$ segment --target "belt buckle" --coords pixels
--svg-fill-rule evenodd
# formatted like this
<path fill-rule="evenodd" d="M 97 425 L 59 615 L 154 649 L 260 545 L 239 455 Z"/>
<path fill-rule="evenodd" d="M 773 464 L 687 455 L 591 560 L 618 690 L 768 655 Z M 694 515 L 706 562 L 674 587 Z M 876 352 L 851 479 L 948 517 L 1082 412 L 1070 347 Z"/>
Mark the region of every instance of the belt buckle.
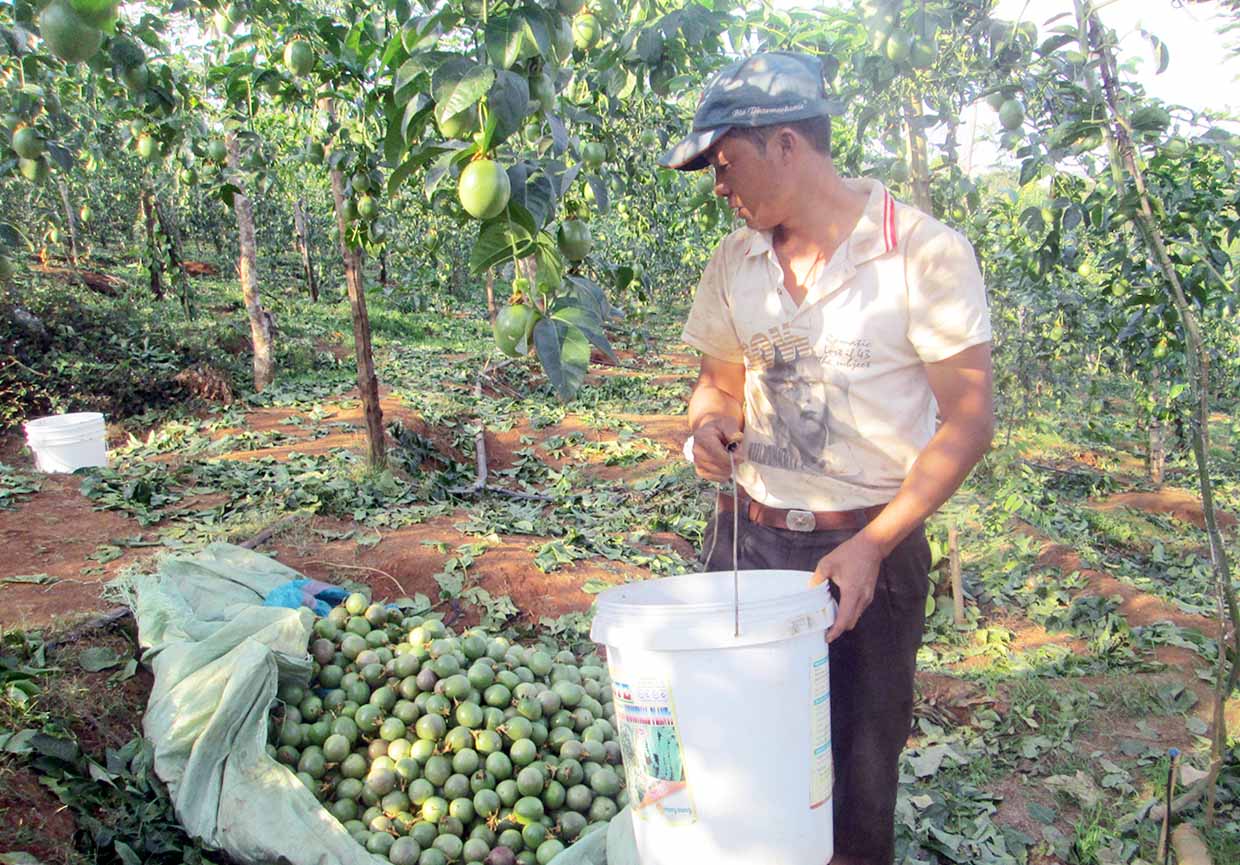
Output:
<path fill-rule="evenodd" d="M 798 509 L 790 509 L 785 516 L 785 522 L 788 529 L 793 531 L 802 532 L 811 532 L 815 530 L 816 526 L 816 519 L 814 513 L 810 511 Z"/>

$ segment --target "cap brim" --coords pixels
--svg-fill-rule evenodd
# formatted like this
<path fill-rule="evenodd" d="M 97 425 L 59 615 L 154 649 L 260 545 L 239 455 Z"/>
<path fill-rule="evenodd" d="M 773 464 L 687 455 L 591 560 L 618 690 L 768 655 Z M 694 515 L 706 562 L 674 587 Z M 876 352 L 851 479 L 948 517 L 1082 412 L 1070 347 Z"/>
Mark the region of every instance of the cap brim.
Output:
<path fill-rule="evenodd" d="M 658 164 L 666 168 L 689 171 L 703 169 L 709 165 L 705 155 L 706 151 L 730 130 L 731 126 L 724 126 L 692 132 L 659 159 Z"/>

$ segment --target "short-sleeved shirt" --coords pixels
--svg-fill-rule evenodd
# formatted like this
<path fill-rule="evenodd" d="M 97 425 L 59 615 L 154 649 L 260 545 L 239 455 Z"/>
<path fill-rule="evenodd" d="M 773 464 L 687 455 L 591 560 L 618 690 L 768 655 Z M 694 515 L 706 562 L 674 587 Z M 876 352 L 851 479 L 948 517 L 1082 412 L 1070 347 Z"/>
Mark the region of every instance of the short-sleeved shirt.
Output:
<path fill-rule="evenodd" d="M 810 285 L 802 304 L 796 305 L 785 289 L 770 233 L 741 228 L 721 241 L 703 273 L 683 335 L 684 341 L 710 356 L 746 366 L 744 461 L 738 468 L 738 481 L 756 500 L 773 507 L 840 511 L 884 503 L 894 498 L 915 459 L 934 434 L 937 408 L 924 367 L 992 339 L 983 280 L 971 244 L 961 235 L 921 211 L 896 201 L 880 183 L 865 179 L 844 181 L 869 197 L 859 223 Z"/>

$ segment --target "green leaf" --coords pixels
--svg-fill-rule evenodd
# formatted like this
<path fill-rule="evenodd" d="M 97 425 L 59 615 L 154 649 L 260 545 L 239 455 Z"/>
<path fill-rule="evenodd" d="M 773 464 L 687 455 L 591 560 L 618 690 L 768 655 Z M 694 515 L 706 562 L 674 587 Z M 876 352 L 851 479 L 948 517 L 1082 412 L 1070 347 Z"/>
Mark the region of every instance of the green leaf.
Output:
<path fill-rule="evenodd" d="M 1020 223 L 1026 227 L 1032 233 L 1040 233 L 1046 230 L 1047 226 L 1042 215 L 1041 208 L 1034 206 L 1030 206 L 1021 213 L 1019 219 Z"/>
<path fill-rule="evenodd" d="M 59 738 L 42 733 L 37 733 L 31 738 L 30 743 L 33 749 L 40 754 L 68 763 L 75 763 L 82 752 L 77 743 L 72 740 Z"/>
<path fill-rule="evenodd" d="M 243 194 L 241 189 L 230 183 L 224 183 L 217 189 L 217 194 L 220 199 L 227 207 L 232 208 L 235 196 Z"/>
<path fill-rule="evenodd" d="M 135 676 L 138 668 L 138 661 L 134 658 L 129 658 L 126 662 L 124 667 L 109 677 L 108 681 L 111 683 L 120 683 L 129 680 Z"/>
<path fill-rule="evenodd" d="M 518 12 L 526 21 L 527 32 L 526 57 L 540 56 L 546 58 L 552 57 L 553 49 L 551 38 L 551 31 L 555 24 L 548 12 L 530 4 Z"/>
<path fill-rule="evenodd" d="M 388 179 L 387 188 L 388 193 L 391 197 L 396 194 L 400 187 L 417 168 L 419 164 L 414 158 L 410 158 L 398 166 L 396 170 L 392 172 Z"/>
<path fill-rule="evenodd" d="M 385 160 L 390 164 L 398 164 L 403 156 L 407 143 L 405 139 L 402 121 L 404 114 L 404 107 L 398 106 L 389 95 L 384 100 L 384 121 L 387 127 L 387 131 L 384 139 L 384 152 Z"/>
<path fill-rule="evenodd" d="M 410 129 L 422 117 L 431 110 L 433 103 L 429 96 L 424 93 L 419 93 L 405 105 L 404 113 L 401 120 L 400 127 L 401 134 L 407 144 L 414 144 L 413 137 L 410 133 Z"/>
<path fill-rule="evenodd" d="M 79 657 L 79 663 L 83 669 L 89 672 L 99 672 L 119 665 L 122 659 L 114 650 L 108 647 L 92 647 L 83 651 Z"/>
<path fill-rule="evenodd" d="M 113 843 L 118 856 L 124 865 L 142 865 L 142 860 L 129 845 L 122 841 L 118 840 Z"/>
<path fill-rule="evenodd" d="M 576 328 L 584 334 L 591 344 L 600 349 L 614 362 L 618 361 L 603 330 L 602 323 L 594 311 L 573 302 L 574 298 L 566 298 L 557 304 L 551 314 L 553 318 Z"/>
<path fill-rule="evenodd" d="M 1023 161 L 1021 167 L 1019 183 L 1022 187 L 1037 179 L 1043 164 L 1041 159 L 1031 158 Z"/>
<path fill-rule="evenodd" d="M 432 75 L 431 92 L 435 102 L 435 118 L 441 122 L 446 118 L 458 114 L 476 104 L 485 96 L 495 80 L 495 72 L 490 66 L 483 66 L 465 57 L 455 57 L 440 65 Z"/>
<path fill-rule="evenodd" d="M 540 227 L 545 226 L 554 216 L 556 200 L 551 181 L 545 174 L 538 172 L 528 176 L 523 184 L 513 186 L 513 200 L 525 208 L 531 215 L 535 224 Z M 510 170 L 510 179 L 514 179 L 512 175 Z M 525 164 L 526 169 L 531 167 Z"/>
<path fill-rule="evenodd" d="M 0 578 L 0 583 L 17 584 L 48 585 L 58 582 L 58 578 L 49 575 L 45 573 L 39 573 L 37 574 L 31 574 L 17 575 Z"/>
<path fill-rule="evenodd" d="M 10 223 L 6 222 L 0 222 L 0 243 L 11 248 L 23 247 L 30 246 L 23 233 Z"/>
<path fill-rule="evenodd" d="M 664 47 L 664 37 L 660 29 L 655 26 L 641 31 L 636 41 L 634 49 L 637 59 L 649 65 L 655 65 L 662 58 Z"/>
<path fill-rule="evenodd" d="M 614 316 L 615 310 L 610 304 L 603 289 L 597 283 L 585 277 L 577 276 L 569 276 L 567 281 L 576 292 L 580 305 L 587 306 L 593 309 L 600 321 L 606 321 Z"/>
<path fill-rule="evenodd" d="M 536 352 L 550 382 L 561 400 L 568 401 L 576 394 L 584 380 L 590 356 L 590 342 L 583 332 L 575 326 L 549 318 L 542 318 L 534 327 L 533 336 Z"/>
<path fill-rule="evenodd" d="M 457 597 L 462 591 L 464 584 L 465 575 L 462 571 L 454 570 L 453 571 L 436 573 L 434 577 L 441 590 L 443 596 L 449 598 Z"/>
<path fill-rule="evenodd" d="M 487 54 L 493 64 L 509 70 L 521 57 L 527 29 L 527 22 L 518 14 L 490 17 L 485 27 L 484 36 Z"/>
<path fill-rule="evenodd" d="M 487 105 L 490 119 L 494 122 L 495 127 L 491 135 L 491 141 L 496 144 L 508 138 L 522 127 L 530 103 L 529 82 L 525 77 L 509 71 L 499 71 L 487 94 Z"/>
<path fill-rule="evenodd" d="M 34 748 L 32 743 L 36 735 L 39 735 L 38 731 L 33 729 L 24 729 L 11 733 L 0 733 L 0 752 L 22 755 L 33 753 Z"/>
<path fill-rule="evenodd" d="M 393 81 L 393 93 L 399 104 L 407 101 L 414 93 L 425 90 L 430 82 L 430 77 L 436 68 L 448 61 L 460 58 L 456 54 L 440 51 L 428 51 L 415 54 L 403 62 L 397 71 Z M 418 80 L 425 77 L 424 81 Z"/>
<path fill-rule="evenodd" d="M 13 852 L 0 854 L 0 865 L 44 865 L 43 861 L 28 853 L 24 852 Z"/>
<path fill-rule="evenodd" d="M 1166 70 L 1169 64 L 1169 51 L 1165 43 L 1156 35 L 1141 28 L 1141 33 L 1148 39 L 1155 53 L 1158 63 L 1155 74 L 1160 75 Z"/>
<path fill-rule="evenodd" d="M 390 68 L 399 63 L 406 57 L 408 53 L 406 48 L 404 47 L 402 37 L 398 34 L 391 37 L 387 44 L 382 58 L 381 63 L 384 68 Z"/>
<path fill-rule="evenodd" d="M 473 273 L 480 274 L 497 264 L 525 257 L 535 252 L 537 231 L 530 213 L 511 201 L 508 210 L 495 219 L 483 223 L 471 253 L 469 265 Z"/>
<path fill-rule="evenodd" d="M 601 214 L 606 214 L 609 209 L 609 197 L 607 184 L 602 178 L 588 173 L 585 178 L 595 197 L 595 206 Z"/>

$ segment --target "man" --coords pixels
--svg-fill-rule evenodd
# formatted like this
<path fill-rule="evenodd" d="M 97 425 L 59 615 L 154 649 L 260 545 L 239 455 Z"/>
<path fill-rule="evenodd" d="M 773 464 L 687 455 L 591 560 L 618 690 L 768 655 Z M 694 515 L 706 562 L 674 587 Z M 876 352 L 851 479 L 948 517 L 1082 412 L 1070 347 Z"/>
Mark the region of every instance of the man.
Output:
<path fill-rule="evenodd" d="M 800 54 L 766 53 L 737 62 L 716 76 L 704 91 L 690 135 L 659 161 L 679 170 L 714 169 L 716 191 L 746 224 L 719 243 L 701 279 L 682 338 L 702 352 L 700 374 L 688 407 L 697 474 L 718 483 L 730 479 L 733 458 L 741 497 L 739 567 L 813 570 L 813 584 L 829 581 L 838 600 L 837 619 L 830 630 L 835 865 L 892 863 L 898 757 L 911 728 L 915 656 L 921 640 L 930 560 L 922 524 L 955 491 L 989 446 L 993 432 L 991 337 L 984 288 L 972 249 L 963 237 L 921 212 L 895 201 L 879 182 L 840 178 L 830 156 L 830 117 L 841 110 L 825 92 L 818 60 Z M 732 568 L 731 518 L 716 521 L 711 569 Z M 730 494 L 719 505 L 731 509 Z"/>

